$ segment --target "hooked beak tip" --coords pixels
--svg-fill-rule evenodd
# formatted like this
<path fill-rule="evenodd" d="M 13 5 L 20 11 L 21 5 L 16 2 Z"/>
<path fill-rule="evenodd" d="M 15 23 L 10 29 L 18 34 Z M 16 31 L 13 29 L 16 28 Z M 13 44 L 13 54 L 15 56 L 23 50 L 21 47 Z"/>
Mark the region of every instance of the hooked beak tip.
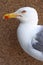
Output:
<path fill-rule="evenodd" d="M 3 19 L 9 19 L 9 16 L 3 16 Z"/>
<path fill-rule="evenodd" d="M 3 17 L 3 19 L 15 18 L 17 18 L 18 14 L 12 13 L 8 14 L 5 14 Z"/>

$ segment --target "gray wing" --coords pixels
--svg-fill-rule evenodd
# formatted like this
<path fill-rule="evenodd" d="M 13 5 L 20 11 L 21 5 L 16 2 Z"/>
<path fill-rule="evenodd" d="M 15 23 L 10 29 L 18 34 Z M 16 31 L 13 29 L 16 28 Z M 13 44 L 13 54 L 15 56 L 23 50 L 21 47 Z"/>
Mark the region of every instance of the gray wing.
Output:
<path fill-rule="evenodd" d="M 34 37 L 35 41 L 34 43 L 34 39 L 32 42 L 32 47 L 37 50 L 43 52 L 43 26 L 39 26 L 38 28 L 37 26 L 37 30 L 39 30 L 39 32 L 37 32 L 35 39 Z"/>

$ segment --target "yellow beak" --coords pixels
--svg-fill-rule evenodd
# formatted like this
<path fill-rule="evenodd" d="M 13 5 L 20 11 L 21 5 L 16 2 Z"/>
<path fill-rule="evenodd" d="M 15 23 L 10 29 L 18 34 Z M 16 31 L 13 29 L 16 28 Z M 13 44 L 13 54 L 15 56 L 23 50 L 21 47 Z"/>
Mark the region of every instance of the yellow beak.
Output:
<path fill-rule="evenodd" d="M 15 18 L 19 15 L 18 14 L 12 13 L 8 14 L 5 14 L 3 17 L 3 19 Z"/>

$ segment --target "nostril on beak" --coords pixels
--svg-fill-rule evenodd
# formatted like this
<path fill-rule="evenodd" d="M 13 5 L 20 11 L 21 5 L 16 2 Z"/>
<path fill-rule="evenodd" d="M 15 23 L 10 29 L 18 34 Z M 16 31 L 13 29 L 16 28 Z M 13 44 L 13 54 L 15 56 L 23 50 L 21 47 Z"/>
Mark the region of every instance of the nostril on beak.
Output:
<path fill-rule="evenodd" d="M 21 17 L 23 16 L 21 15 L 17 15 Z"/>

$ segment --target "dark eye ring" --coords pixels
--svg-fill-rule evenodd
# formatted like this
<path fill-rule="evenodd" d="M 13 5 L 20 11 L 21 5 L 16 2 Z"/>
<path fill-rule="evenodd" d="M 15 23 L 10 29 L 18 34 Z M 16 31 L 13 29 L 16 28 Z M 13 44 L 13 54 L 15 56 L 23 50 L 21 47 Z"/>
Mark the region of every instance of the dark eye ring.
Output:
<path fill-rule="evenodd" d="M 20 13 L 26 13 L 26 11 L 24 10 Z"/>

